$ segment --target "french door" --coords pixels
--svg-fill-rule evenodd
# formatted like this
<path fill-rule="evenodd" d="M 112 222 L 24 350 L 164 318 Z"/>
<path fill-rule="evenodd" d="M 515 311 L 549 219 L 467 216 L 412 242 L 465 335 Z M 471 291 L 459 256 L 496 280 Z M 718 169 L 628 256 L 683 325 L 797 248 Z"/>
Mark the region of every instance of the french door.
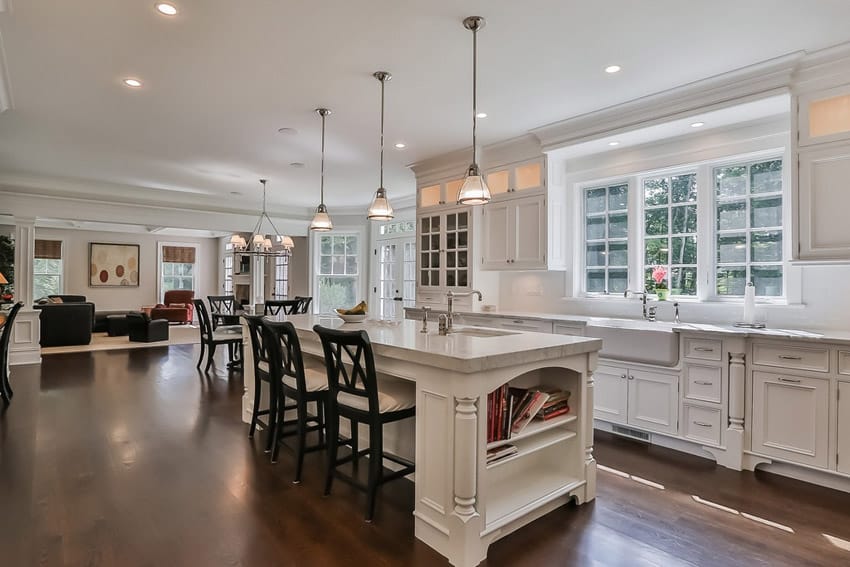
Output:
<path fill-rule="evenodd" d="M 403 308 L 415 306 L 416 268 L 416 260 L 415 237 L 406 237 L 378 241 L 376 250 L 377 260 L 377 281 L 373 288 L 377 302 L 377 313 L 380 319 L 403 318 Z"/>

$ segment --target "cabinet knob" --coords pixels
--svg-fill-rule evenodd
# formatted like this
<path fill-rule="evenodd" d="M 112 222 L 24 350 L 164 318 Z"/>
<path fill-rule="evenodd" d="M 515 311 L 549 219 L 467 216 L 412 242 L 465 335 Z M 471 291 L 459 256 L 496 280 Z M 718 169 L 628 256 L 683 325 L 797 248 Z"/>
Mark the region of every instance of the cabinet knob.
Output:
<path fill-rule="evenodd" d="M 627 374 L 622 374 L 621 377 L 621 379 L 626 379 L 628 377 Z"/>
<path fill-rule="evenodd" d="M 508 263 L 509 265 L 510 261 L 509 259 L 508 259 L 506 259 L 506 263 Z"/>
<path fill-rule="evenodd" d="M 629 375 L 628 378 L 630 380 L 634 380 L 634 376 L 633 375 Z"/>

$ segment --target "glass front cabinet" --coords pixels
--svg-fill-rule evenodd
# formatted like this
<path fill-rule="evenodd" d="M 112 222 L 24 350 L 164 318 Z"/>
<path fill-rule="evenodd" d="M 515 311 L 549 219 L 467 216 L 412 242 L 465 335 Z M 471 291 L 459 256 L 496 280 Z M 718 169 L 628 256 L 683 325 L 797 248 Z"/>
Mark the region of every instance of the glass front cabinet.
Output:
<path fill-rule="evenodd" d="M 419 288 L 424 295 L 423 301 L 430 302 L 427 298 L 449 290 L 461 291 L 469 289 L 471 277 L 471 212 L 468 207 L 460 207 L 444 211 L 420 214 L 417 218 L 417 235 L 419 247 L 417 283 Z"/>

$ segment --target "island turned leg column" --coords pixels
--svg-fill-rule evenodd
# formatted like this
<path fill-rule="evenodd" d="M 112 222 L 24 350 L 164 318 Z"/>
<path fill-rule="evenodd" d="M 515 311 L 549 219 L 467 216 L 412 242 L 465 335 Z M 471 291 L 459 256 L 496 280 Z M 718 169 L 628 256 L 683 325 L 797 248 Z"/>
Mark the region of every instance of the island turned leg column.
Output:
<path fill-rule="evenodd" d="M 592 370 L 587 371 L 585 398 L 585 424 L 584 428 L 585 434 L 585 457 L 586 491 L 585 502 L 595 499 L 596 493 L 596 463 L 593 453 L 593 442 L 594 436 L 593 432 L 594 388 L 595 384 Z"/>
<path fill-rule="evenodd" d="M 727 455 L 722 464 L 735 470 L 742 470 L 744 445 L 745 395 L 746 375 L 745 354 L 738 352 L 729 352 L 729 403 L 728 408 L 729 420 L 726 438 Z"/>
<path fill-rule="evenodd" d="M 254 396 L 262 393 L 254 393 L 254 369 L 253 352 L 250 340 L 250 333 L 246 321 L 240 317 L 241 321 L 243 344 L 243 349 L 242 372 L 243 376 L 242 421 L 245 423 L 251 423 L 253 407 Z"/>
<path fill-rule="evenodd" d="M 456 566 L 477 566 L 486 556 L 487 546 L 481 541 L 480 534 L 482 527 L 481 517 L 477 508 L 478 500 L 477 473 L 478 467 L 478 399 L 471 397 L 455 397 L 454 431 L 454 454 L 453 515 L 460 520 L 460 524 L 451 528 L 451 545 L 450 562 Z"/>

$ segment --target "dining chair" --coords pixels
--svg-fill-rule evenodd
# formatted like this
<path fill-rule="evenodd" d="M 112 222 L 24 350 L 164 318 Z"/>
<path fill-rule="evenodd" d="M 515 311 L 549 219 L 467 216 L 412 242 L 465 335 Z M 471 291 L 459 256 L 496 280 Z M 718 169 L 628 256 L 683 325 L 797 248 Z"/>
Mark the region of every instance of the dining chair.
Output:
<path fill-rule="evenodd" d="M 296 299 L 290 299 L 286 300 L 266 300 L 264 308 L 264 315 L 279 315 L 281 312 L 286 315 L 298 313 L 298 308 L 300 304 L 300 300 Z"/>
<path fill-rule="evenodd" d="M 378 379 L 371 342 L 365 330 L 341 331 L 316 325 L 313 329 L 322 342 L 329 387 L 327 421 L 328 456 L 326 476 L 325 495 L 329 495 L 335 476 L 367 492 L 366 522 L 373 520 L 377 488 L 387 482 L 414 473 L 414 463 L 406 459 L 383 451 L 383 425 L 415 416 L 415 389 L 413 384 L 402 380 Z M 339 417 L 346 417 L 353 422 L 351 439 L 357 439 L 359 422 L 367 425 L 369 430 L 369 448 L 363 451 L 352 449 L 352 453 L 342 458 L 338 456 L 339 440 Z M 365 486 L 354 478 L 337 471 L 338 466 L 357 459 L 360 455 L 368 455 L 369 465 L 368 480 Z M 385 474 L 383 466 L 384 458 L 402 466 L 399 470 Z"/>
<path fill-rule="evenodd" d="M 14 323 L 17 315 L 24 302 L 17 302 L 11 309 L 7 315 L 0 334 L 0 392 L 4 405 L 9 405 L 14 394 L 9 379 L 9 348 L 10 338 L 14 328 Z"/>
<path fill-rule="evenodd" d="M 203 300 L 197 299 L 193 301 L 195 309 L 199 316 L 201 344 L 201 351 L 197 367 L 200 368 L 206 349 L 208 352 L 207 363 L 204 372 L 208 372 L 213 360 L 214 355 L 217 345 L 223 345 L 232 346 L 235 352 L 238 353 L 238 361 L 242 361 L 243 348 L 241 326 L 233 326 L 227 330 L 217 329 L 213 329 L 209 314 Z M 231 368 L 237 360 L 231 360 Z"/>
<path fill-rule="evenodd" d="M 234 295 L 206 296 L 210 305 L 210 313 L 213 330 L 229 330 L 234 326 L 240 326 L 239 320 L 239 316 L 234 314 L 238 304 Z M 234 347 L 232 344 L 228 346 L 228 354 L 230 359 L 234 360 Z"/>
<path fill-rule="evenodd" d="M 295 296 L 295 299 L 300 300 L 301 302 L 298 308 L 298 314 L 305 314 L 309 312 L 310 306 L 312 302 L 313 298 L 312 296 Z"/>
<path fill-rule="evenodd" d="M 262 319 L 262 325 L 270 360 L 271 381 L 278 389 L 279 399 L 278 406 L 277 423 L 273 431 L 272 463 L 276 463 L 281 440 L 285 437 L 294 435 L 296 439 L 296 470 L 294 482 L 300 484 L 305 453 L 325 449 L 325 409 L 328 392 L 327 374 L 323 371 L 305 367 L 297 331 L 291 322 L 279 322 Z M 318 432 L 318 442 L 310 446 L 306 445 L 307 433 Z M 285 420 L 286 409 L 296 409 L 296 419 Z M 315 404 L 316 410 L 314 414 L 309 412 L 311 402 Z M 294 400 L 294 405 L 287 405 L 287 400 Z"/>

